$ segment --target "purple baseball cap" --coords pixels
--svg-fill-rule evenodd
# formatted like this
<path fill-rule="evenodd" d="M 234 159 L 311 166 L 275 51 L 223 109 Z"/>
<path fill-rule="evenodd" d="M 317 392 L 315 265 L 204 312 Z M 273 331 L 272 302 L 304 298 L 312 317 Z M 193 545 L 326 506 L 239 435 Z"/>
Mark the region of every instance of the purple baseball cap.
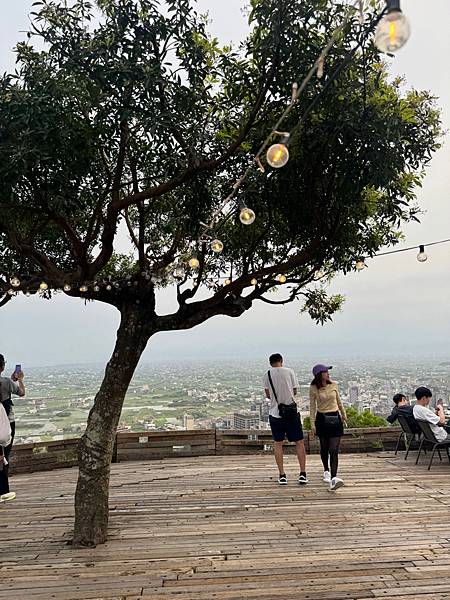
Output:
<path fill-rule="evenodd" d="M 317 364 L 313 367 L 312 371 L 314 376 L 318 375 L 320 373 L 328 371 L 333 368 L 331 367 L 333 366 L 327 366 L 323 364 Z"/>

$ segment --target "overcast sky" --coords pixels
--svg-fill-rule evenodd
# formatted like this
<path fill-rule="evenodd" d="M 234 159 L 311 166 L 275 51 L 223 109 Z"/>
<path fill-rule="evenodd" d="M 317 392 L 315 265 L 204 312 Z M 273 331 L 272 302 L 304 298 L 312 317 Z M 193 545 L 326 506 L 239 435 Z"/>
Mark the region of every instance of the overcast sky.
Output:
<path fill-rule="evenodd" d="M 191 331 L 159 334 L 151 340 L 142 360 L 219 357 L 261 357 L 275 351 L 315 362 L 351 357 L 448 357 L 450 346 L 450 244 L 428 248 L 429 261 L 418 264 L 415 251 L 371 260 L 366 271 L 336 278 L 331 291 L 344 294 L 347 299 L 343 311 L 335 317 L 334 322 L 323 327 L 314 325 L 307 316 L 298 314 L 298 306 L 276 307 L 260 304 L 237 320 L 218 316 Z M 81 300 L 58 297 L 51 302 L 21 296 L 0 310 L 0 352 L 6 353 L 9 364 L 20 363 L 25 367 L 85 362 L 107 362 L 113 347 L 119 312 L 101 303 L 84 304 Z M 410 87 L 429 90 L 439 97 L 445 128 L 450 128 L 450 80 L 448 66 L 450 54 L 450 0 L 403 0 L 402 7 L 411 22 L 412 34 L 408 43 L 392 61 L 392 74 L 405 74 Z M 447 134 L 444 147 L 435 155 L 418 198 L 426 212 L 421 223 L 405 227 L 406 247 L 450 237 L 450 148 Z M 0 5 L 0 71 L 11 70 L 14 62 L 13 47 L 26 29 L 32 0 L 1 0 Z M 199 0 L 199 7 L 210 12 L 211 31 L 224 42 L 237 41 L 245 35 L 247 21 L 240 11 L 246 3 L 241 0 Z M 166 293 L 160 300 L 161 309 L 169 311 L 171 303 Z"/>

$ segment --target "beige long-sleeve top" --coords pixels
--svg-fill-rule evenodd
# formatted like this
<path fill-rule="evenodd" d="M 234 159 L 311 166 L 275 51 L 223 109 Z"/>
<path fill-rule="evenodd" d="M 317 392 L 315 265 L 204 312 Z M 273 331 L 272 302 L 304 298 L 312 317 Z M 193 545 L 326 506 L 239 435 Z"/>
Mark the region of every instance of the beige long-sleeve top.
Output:
<path fill-rule="evenodd" d="M 346 412 L 341 400 L 337 385 L 336 383 L 332 382 L 319 389 L 315 385 L 311 385 L 309 393 L 310 403 L 310 415 L 311 423 L 314 424 L 317 412 L 326 413 L 339 411 L 343 420 L 346 420 Z"/>

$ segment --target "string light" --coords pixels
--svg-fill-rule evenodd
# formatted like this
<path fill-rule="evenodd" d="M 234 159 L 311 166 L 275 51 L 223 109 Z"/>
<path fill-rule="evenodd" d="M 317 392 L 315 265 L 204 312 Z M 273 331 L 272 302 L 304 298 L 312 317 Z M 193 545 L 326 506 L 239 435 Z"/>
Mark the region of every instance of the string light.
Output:
<path fill-rule="evenodd" d="M 222 252 L 224 247 L 224 245 L 221 240 L 220 240 L 216 238 L 212 240 L 210 245 L 211 249 L 213 252 L 218 254 Z"/>
<path fill-rule="evenodd" d="M 39 289 L 42 291 L 46 291 L 48 288 L 48 284 L 44 281 L 42 281 L 39 286 Z"/>
<path fill-rule="evenodd" d="M 21 283 L 19 278 L 15 276 L 16 277 L 11 278 L 10 282 L 11 284 L 14 288 L 18 288 L 19 287 Z"/>
<path fill-rule="evenodd" d="M 107 284 L 106 286 L 106 290 L 109 291 L 113 290 L 112 289 L 112 288 L 111 284 Z"/>
<path fill-rule="evenodd" d="M 97 284 L 95 284 L 93 288 L 94 292 L 98 292 L 100 289 L 99 285 Z"/>
<path fill-rule="evenodd" d="M 257 284 L 257 280 L 256 278 L 252 278 L 250 283 L 252 284 L 250 285 L 256 286 Z"/>
<path fill-rule="evenodd" d="M 325 273 L 321 268 L 314 273 L 314 277 L 313 277 L 316 282 L 325 276 Z"/>
<path fill-rule="evenodd" d="M 362 271 L 366 266 L 364 259 L 360 259 L 356 262 L 355 267 L 357 271 Z"/>
<path fill-rule="evenodd" d="M 193 269 L 198 269 L 200 264 L 199 260 L 198 259 L 194 254 L 189 260 L 188 263 L 189 267 Z"/>
<path fill-rule="evenodd" d="M 419 248 L 419 252 L 417 256 L 417 260 L 420 262 L 426 262 L 428 258 L 428 256 L 425 252 L 425 248 L 424 245 L 420 245 Z"/>
<path fill-rule="evenodd" d="M 249 208 L 241 201 L 239 204 L 240 211 L 239 216 L 239 218 L 242 224 L 247 225 L 252 225 L 255 220 L 256 216 L 254 211 L 250 208 Z"/>
<path fill-rule="evenodd" d="M 386 53 L 395 52 L 404 46 L 410 36 L 410 26 L 408 20 L 402 12 L 400 6 L 400 0 L 386 0 L 387 12 L 380 21 L 375 32 L 374 42 L 376 46 L 381 52 Z"/>
<path fill-rule="evenodd" d="M 283 274 L 281 274 L 277 276 L 277 278 L 278 282 L 283 284 L 285 283 L 287 279 L 285 275 Z"/>
<path fill-rule="evenodd" d="M 31 295 L 30 291 L 28 289 L 25 293 L 26 297 L 30 297 Z"/>
<path fill-rule="evenodd" d="M 68 292 L 72 289 L 70 284 L 66 283 L 67 284 L 64 284 L 63 288 L 64 292 Z"/>
<path fill-rule="evenodd" d="M 224 282 L 224 285 L 227 286 L 231 284 L 231 279 L 227 278 Z"/>
<path fill-rule="evenodd" d="M 79 287 L 79 291 L 83 293 L 87 292 L 88 290 L 88 289 L 87 285 L 83 284 Z"/>
<path fill-rule="evenodd" d="M 289 133 L 282 133 L 283 138 L 281 142 L 271 145 L 267 152 L 266 157 L 268 163 L 271 167 L 276 168 L 281 168 L 286 165 L 289 159 L 289 151 L 287 146 L 289 139 Z"/>

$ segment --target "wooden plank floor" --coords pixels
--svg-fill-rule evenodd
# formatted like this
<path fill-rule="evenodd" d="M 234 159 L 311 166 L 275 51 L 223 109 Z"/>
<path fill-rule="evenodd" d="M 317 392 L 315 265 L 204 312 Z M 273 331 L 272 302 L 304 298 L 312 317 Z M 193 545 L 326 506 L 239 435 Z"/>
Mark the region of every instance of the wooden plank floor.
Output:
<path fill-rule="evenodd" d="M 341 473 L 347 485 L 336 493 L 329 493 L 322 482 L 318 457 L 309 457 L 308 470 L 310 484 L 302 488 L 296 484 L 297 467 L 293 455 L 287 458 L 288 487 L 277 486 L 272 456 L 244 456 L 185 458 L 113 465 L 111 488 L 110 541 L 95 549 L 72 549 L 67 543 L 71 536 L 76 469 L 68 469 L 13 477 L 12 481 L 18 500 L 0 505 L 0 600 L 144 599 L 153 600 L 229 600 L 255 599 L 270 600 L 336 600 L 341 599 L 450 600 L 450 464 L 437 462 L 429 473 L 424 463 L 416 467 L 413 460 L 386 454 L 341 456 Z"/>

